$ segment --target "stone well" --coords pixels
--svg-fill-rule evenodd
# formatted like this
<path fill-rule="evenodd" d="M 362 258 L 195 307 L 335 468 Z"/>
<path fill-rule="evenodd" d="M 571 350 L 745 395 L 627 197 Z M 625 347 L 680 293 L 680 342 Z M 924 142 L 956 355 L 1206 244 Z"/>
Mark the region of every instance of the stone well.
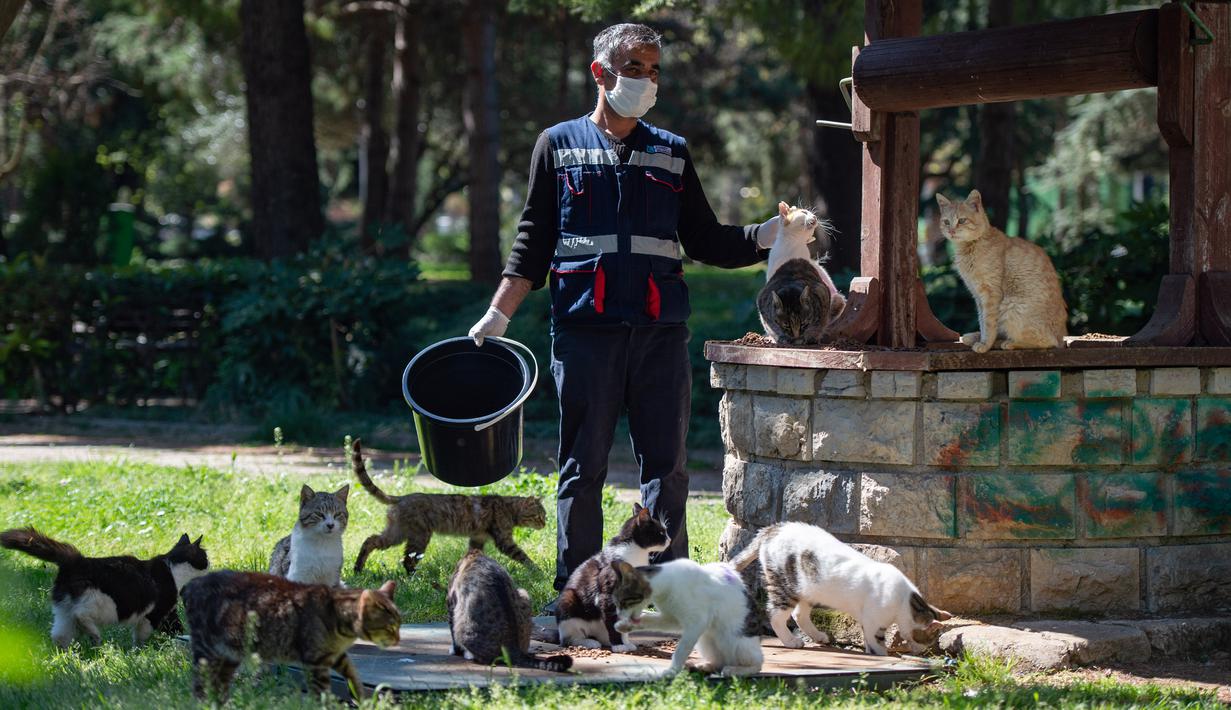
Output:
<path fill-rule="evenodd" d="M 932 603 L 955 612 L 1055 613 L 1210 612 L 1231 607 L 1231 348 L 1097 348 L 1040 352 L 871 351 L 867 352 L 752 347 L 711 341 L 705 350 L 712 363 L 712 386 L 724 390 L 719 414 L 725 447 L 724 498 L 732 518 L 721 542 L 725 557 L 742 547 L 756 529 L 780 520 L 820 524 L 845 541 L 885 545 L 902 554 L 898 562 Z"/>

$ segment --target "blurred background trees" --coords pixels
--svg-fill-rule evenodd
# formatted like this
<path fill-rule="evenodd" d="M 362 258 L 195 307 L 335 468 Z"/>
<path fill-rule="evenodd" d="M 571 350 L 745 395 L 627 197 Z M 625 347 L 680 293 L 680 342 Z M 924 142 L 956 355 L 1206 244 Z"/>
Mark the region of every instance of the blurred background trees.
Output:
<path fill-rule="evenodd" d="M 850 46 L 861 43 L 863 3 L 858 0 L 171 0 L 29 0 L 0 6 L 17 9 L 0 49 L 0 302 L 0 385 L 6 395 L 34 396 L 34 364 L 101 356 L 81 342 L 91 336 L 111 349 L 194 347 L 215 324 L 228 334 L 214 352 L 228 364 L 207 363 L 216 400 L 259 401 L 294 384 L 300 397 L 355 407 L 355 387 L 391 388 L 398 368 L 375 364 L 382 347 L 405 359 L 408 325 L 439 336 L 464 332 L 472 300 L 479 313 L 502 264 L 522 205 L 530 150 L 541 129 L 592 109 L 595 91 L 587 71 L 594 33 L 611 22 L 647 22 L 666 36 L 659 102 L 646 119 L 688 138 L 710 201 L 723 222 L 748 223 L 768 218 L 779 200 L 817 207 L 836 227 L 829 264 L 843 282 L 859 270 L 860 146 L 844 131 L 815 127 L 813 119 L 850 120 L 836 82 L 850 73 Z M 1166 261 L 1166 151 L 1154 125 L 1154 90 L 922 112 L 920 251 L 933 308 L 952 328 L 967 328 L 974 306 L 956 279 L 936 224 L 934 194 L 961 196 L 977 185 L 998 225 L 1046 245 L 1062 272 L 1075 330 L 1131 333 L 1142 323 Z M 1131 9 L 1120 0 L 925 0 L 925 33 L 950 32 Z M 154 307 L 120 283 L 177 282 L 160 300 L 184 322 L 158 336 L 136 314 Z M 694 337 L 738 337 L 749 320 L 758 276 L 750 272 L 741 298 L 722 306 L 727 329 Z M 57 404 L 119 397 L 90 388 Z M 14 295 L 12 290 L 57 285 L 63 292 Z M 430 325 L 421 320 L 444 303 L 457 304 Z M 203 375 L 182 367 L 173 390 Z M 170 355 L 150 360 L 165 372 L 177 369 Z M 454 296 L 442 296 L 447 280 L 466 281 Z M 536 327 L 541 313 L 518 316 Z M 52 304 L 72 315 L 52 318 Z"/>

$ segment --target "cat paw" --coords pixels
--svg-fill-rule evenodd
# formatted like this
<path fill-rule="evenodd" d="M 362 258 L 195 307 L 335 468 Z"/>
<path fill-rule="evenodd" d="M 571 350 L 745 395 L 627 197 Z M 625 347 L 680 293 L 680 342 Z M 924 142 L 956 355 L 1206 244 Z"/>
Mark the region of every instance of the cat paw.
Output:
<path fill-rule="evenodd" d="M 572 640 L 562 645 L 569 645 L 589 649 L 600 649 L 604 645 L 595 639 L 586 638 L 582 638 L 584 639 Z"/>
<path fill-rule="evenodd" d="M 821 645 L 825 645 L 829 644 L 831 640 L 830 637 L 827 633 L 818 631 L 816 635 L 808 634 L 808 638 L 814 643 Z"/>
<path fill-rule="evenodd" d="M 614 627 L 616 630 L 622 633 L 627 633 L 633 631 L 635 627 L 631 620 L 621 619 L 615 622 Z"/>
<path fill-rule="evenodd" d="M 991 342 L 981 340 L 970 346 L 973 352 L 981 354 L 988 352 L 991 348 Z"/>
<path fill-rule="evenodd" d="M 802 648 L 805 645 L 803 640 L 793 636 L 788 639 L 779 639 L 783 646 L 787 648 L 796 649 Z"/>
<path fill-rule="evenodd" d="M 968 333 L 961 336 L 959 340 L 964 345 L 971 346 L 980 340 L 980 334 L 976 332 L 977 333 Z"/>
<path fill-rule="evenodd" d="M 611 646 L 611 651 L 614 653 L 630 653 L 636 651 L 638 647 L 635 643 L 629 643 L 627 644 L 618 644 Z"/>

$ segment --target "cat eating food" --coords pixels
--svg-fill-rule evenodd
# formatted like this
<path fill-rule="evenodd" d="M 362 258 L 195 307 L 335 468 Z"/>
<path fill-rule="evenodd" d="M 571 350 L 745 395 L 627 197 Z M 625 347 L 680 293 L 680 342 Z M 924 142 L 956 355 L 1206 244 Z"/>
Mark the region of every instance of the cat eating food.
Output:
<path fill-rule="evenodd" d="M 824 606 L 851 615 L 861 624 L 867 653 L 886 656 L 885 634 L 889 625 L 896 623 L 900 634 L 914 652 L 922 652 L 940 630 L 939 622 L 951 618 L 950 614 L 928 604 L 905 575 L 890 564 L 873 561 L 817 526 L 789 521 L 765 527 L 730 563 L 740 571 L 758 562 L 767 593 L 770 624 L 779 640 L 788 648 L 801 648 L 804 642 L 792 635 L 787 626 L 787 619 L 793 617 L 799 629 L 816 643 L 829 643 L 828 635 L 816 629 L 811 619 L 813 606 Z"/>
<path fill-rule="evenodd" d="M 819 344 L 823 339 L 827 325 L 843 311 L 845 300 L 824 268 L 812 258 L 807 245 L 816 240 L 815 233 L 822 223 L 812 212 L 779 202 L 779 234 L 769 254 L 766 284 L 757 295 L 757 309 L 766 333 L 776 344 L 791 345 Z"/>
<path fill-rule="evenodd" d="M 572 666 L 572 658 L 564 654 L 541 659 L 528 652 L 531 629 L 531 602 L 526 591 L 517 587 L 507 571 L 497 562 L 482 554 L 481 550 L 471 549 L 460 560 L 450 581 L 446 598 L 451 638 L 451 653 L 484 665 L 507 659 L 511 665 L 561 672 L 567 671 Z"/>
<path fill-rule="evenodd" d="M 208 571 L 208 557 L 199 537 L 192 543 L 185 533 L 169 552 L 144 561 L 131 556 L 93 558 L 85 557 L 72 545 L 54 540 L 31 527 L 0 532 L 0 546 L 17 550 L 57 565 L 59 570 L 52 588 L 53 625 L 50 638 L 61 648 L 67 648 L 82 629 L 96 645 L 101 642 L 100 627 L 115 624 L 132 626 L 134 643 L 143 643 L 156 629 L 169 633 L 179 633 L 180 623 L 175 611 L 179 590 L 191 580 Z"/>
<path fill-rule="evenodd" d="M 539 498 L 488 495 L 474 496 L 447 494 L 413 494 L 392 497 L 377 487 L 368 474 L 363 460 L 360 441 L 356 439 L 352 445 L 352 470 L 363 487 L 375 498 L 388 506 L 385 530 L 364 540 L 354 566 L 355 573 L 361 572 L 372 551 L 390 548 L 404 541 L 405 547 L 402 563 L 408 575 L 412 574 L 427 548 L 433 534 L 469 536 L 471 548 L 481 549 L 490 538 L 501 552 L 533 570 L 535 564 L 515 542 L 513 532 L 516 527 L 543 528 L 546 524 L 546 512 Z"/>
<path fill-rule="evenodd" d="M 985 353 L 995 345 L 1005 349 L 1039 349 L 1063 347 L 1066 334 L 1067 307 L 1062 295 L 1058 276 L 1050 259 L 1040 247 L 1024 239 L 1009 237 L 990 224 L 978 190 L 972 190 L 965 201 L 955 204 L 939 193 L 936 197 L 941 213 L 941 232 L 953 243 L 955 265 L 962 280 L 975 298 L 979 319 L 979 331 L 962 335 L 960 340 L 977 353 Z"/>
<path fill-rule="evenodd" d="M 329 689 L 331 668 L 346 677 L 355 696 L 364 697 L 368 694 L 347 652 L 357 639 L 369 640 L 383 647 L 395 646 L 400 640 L 401 614 L 392 601 L 395 584 L 389 580 L 377 590 L 353 589 L 296 583 L 275 575 L 221 570 L 192 581 L 182 591 L 191 638 L 194 675 L 193 694 L 200 700 L 212 692 L 224 703 L 239 664 L 248 653 L 256 653 L 262 661 L 288 663 L 302 667 L 308 675 L 311 691 L 318 695 Z"/>
<path fill-rule="evenodd" d="M 744 583 L 729 564 L 713 563 L 702 565 L 687 559 L 677 559 L 663 564 L 635 567 L 618 559 L 612 566 L 617 579 L 614 594 L 619 620 L 615 625 L 616 631 L 627 632 L 636 630 L 677 631 L 681 634 L 666 675 L 673 675 L 684 669 L 686 661 L 694 647 L 698 648 L 703 662 L 698 669 L 704 672 L 730 676 L 754 675 L 760 671 L 763 662 L 756 606 Z M 658 613 L 647 613 L 642 610 L 649 604 L 654 604 Z"/>
<path fill-rule="evenodd" d="M 311 584 L 339 585 L 343 554 L 342 536 L 346 529 L 348 521 L 347 501 L 349 484 L 332 493 L 317 492 L 305 484 L 300 491 L 299 515 L 291 534 L 283 538 L 274 546 L 269 565 L 269 573 L 285 577 L 293 581 Z"/>
<path fill-rule="evenodd" d="M 634 513 L 605 547 L 572 572 L 558 599 L 556 613 L 560 645 L 599 648 L 607 644 L 613 652 L 631 652 L 637 648 L 625 634 L 616 630 L 617 610 L 613 593 L 618 580 L 612 564 L 619 559 L 636 566 L 648 565 L 650 555 L 666 549 L 670 542 L 665 525 L 640 504 L 634 503 Z"/>

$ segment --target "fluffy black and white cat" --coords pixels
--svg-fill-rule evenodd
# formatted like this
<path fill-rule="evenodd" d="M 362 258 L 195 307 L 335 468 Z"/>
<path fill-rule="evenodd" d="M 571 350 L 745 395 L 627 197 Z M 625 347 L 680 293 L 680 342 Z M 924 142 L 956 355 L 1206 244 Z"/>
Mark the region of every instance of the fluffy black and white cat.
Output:
<path fill-rule="evenodd" d="M 617 611 L 613 593 L 619 578 L 611 565 L 619 559 L 637 567 L 648 564 L 650 555 L 666 549 L 670 540 L 663 523 L 651 516 L 648 509 L 634 502 L 634 513 L 605 547 L 572 572 L 558 599 L 556 615 L 560 644 L 596 648 L 609 645 L 614 652 L 631 652 L 637 647 L 615 628 Z"/>
<path fill-rule="evenodd" d="M 694 648 L 698 648 L 703 662 L 697 670 L 729 676 L 754 675 L 760 671 L 763 661 L 756 605 L 743 581 L 730 564 L 722 563 L 699 564 L 688 559 L 678 559 L 659 565 L 634 567 L 623 561 L 615 561 L 613 570 L 618 579 L 614 594 L 619 618 L 614 629 L 623 633 L 639 630 L 679 632 L 680 636 L 666 675 L 673 675 L 684 669 L 686 660 Z M 657 613 L 643 611 L 648 604 L 656 606 Z"/>
<path fill-rule="evenodd" d="M 156 629 L 172 633 L 183 630 L 175 613 L 179 592 L 185 584 L 208 571 L 208 558 L 199 538 L 191 542 L 185 533 L 168 553 L 144 560 L 129 556 L 94 558 L 86 557 L 70 544 L 53 540 L 32 527 L 0 532 L 0 546 L 20 551 L 57 565 L 59 570 L 52 589 L 53 624 L 50 637 L 60 648 L 68 648 L 81 629 L 97 644 L 101 642 L 101 627 L 117 624 L 132 626 L 134 643 L 143 643 Z"/>
<path fill-rule="evenodd" d="M 788 630 L 787 619 L 793 617 L 800 630 L 818 644 L 829 643 L 828 635 L 816 629 L 810 618 L 813 606 L 823 606 L 851 615 L 861 624 L 867 653 L 887 655 L 885 635 L 890 624 L 897 624 L 900 635 L 915 653 L 923 651 L 940 630 L 939 622 L 951 618 L 950 614 L 927 603 L 910 580 L 893 565 L 872 560 L 816 526 L 798 522 L 789 522 L 767 526 L 730 562 L 738 571 L 758 561 L 768 596 L 768 610 L 771 626 L 784 647 L 799 648 L 805 644 Z"/>

